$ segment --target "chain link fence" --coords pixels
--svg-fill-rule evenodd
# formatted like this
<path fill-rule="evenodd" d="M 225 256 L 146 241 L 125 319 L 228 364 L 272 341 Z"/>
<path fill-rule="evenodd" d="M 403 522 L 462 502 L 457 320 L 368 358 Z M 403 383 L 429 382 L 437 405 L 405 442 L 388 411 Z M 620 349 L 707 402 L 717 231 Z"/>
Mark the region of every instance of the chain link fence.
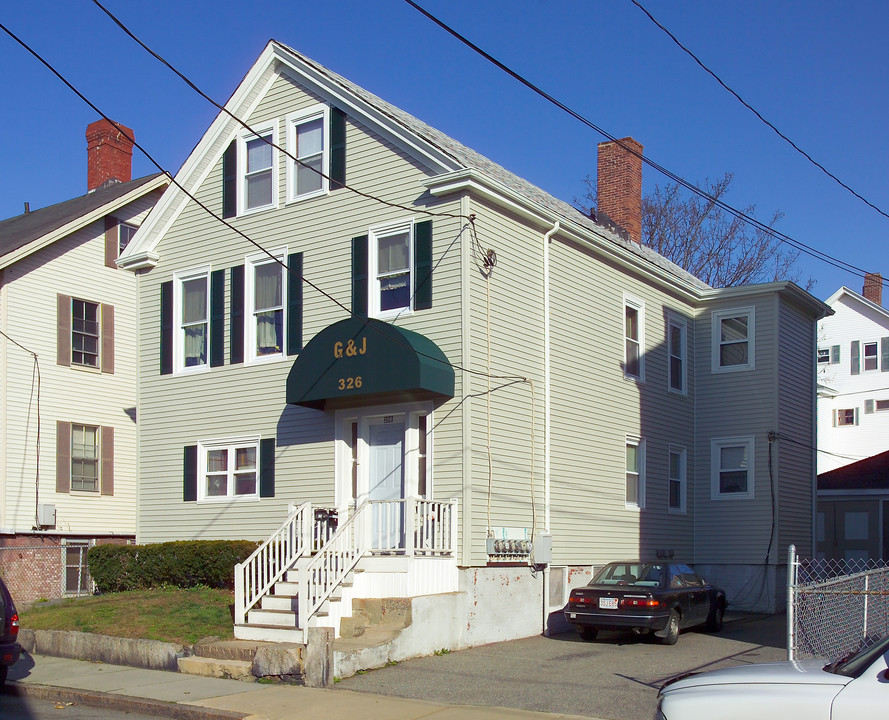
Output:
<path fill-rule="evenodd" d="M 87 563 L 87 551 L 92 543 L 87 541 L 33 545 L 0 546 L 0 572 L 16 603 L 21 609 L 38 601 L 93 594 L 93 586 Z"/>
<path fill-rule="evenodd" d="M 788 559 L 788 655 L 791 660 L 819 657 L 833 660 L 864 646 L 870 645 L 889 634 L 889 564 L 882 560 L 856 559 L 847 560 L 807 559 L 798 557 L 795 547 L 791 544 Z"/>

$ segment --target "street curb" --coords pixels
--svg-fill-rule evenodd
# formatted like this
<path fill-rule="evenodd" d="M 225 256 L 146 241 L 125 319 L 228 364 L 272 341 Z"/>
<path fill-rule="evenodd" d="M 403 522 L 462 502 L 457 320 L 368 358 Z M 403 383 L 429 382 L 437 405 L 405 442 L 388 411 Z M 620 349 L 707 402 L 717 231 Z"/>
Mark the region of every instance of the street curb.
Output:
<path fill-rule="evenodd" d="M 181 720 L 242 720 L 250 715 L 235 711 L 222 710 L 171 702 L 141 698 L 102 692 L 7 681 L 5 688 L 6 695 L 79 703 L 84 705 L 126 712 L 136 712 Z"/>

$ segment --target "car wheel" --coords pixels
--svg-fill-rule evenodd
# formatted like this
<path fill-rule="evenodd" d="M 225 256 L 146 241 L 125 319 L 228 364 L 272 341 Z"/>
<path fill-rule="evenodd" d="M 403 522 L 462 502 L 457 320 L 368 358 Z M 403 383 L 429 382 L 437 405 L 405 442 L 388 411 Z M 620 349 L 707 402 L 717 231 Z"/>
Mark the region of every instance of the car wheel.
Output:
<path fill-rule="evenodd" d="M 578 631 L 582 639 L 586 641 L 591 641 L 595 640 L 598 634 L 598 629 L 594 627 L 584 627 Z"/>
<path fill-rule="evenodd" d="M 717 603 L 708 619 L 706 626 L 707 631 L 712 632 L 718 632 L 722 629 L 724 614 L 724 607 L 721 603 Z"/>
<path fill-rule="evenodd" d="M 671 612 L 666 628 L 664 636 L 660 640 L 663 645 L 675 645 L 678 639 L 679 633 L 679 626 L 680 616 L 675 610 Z"/>

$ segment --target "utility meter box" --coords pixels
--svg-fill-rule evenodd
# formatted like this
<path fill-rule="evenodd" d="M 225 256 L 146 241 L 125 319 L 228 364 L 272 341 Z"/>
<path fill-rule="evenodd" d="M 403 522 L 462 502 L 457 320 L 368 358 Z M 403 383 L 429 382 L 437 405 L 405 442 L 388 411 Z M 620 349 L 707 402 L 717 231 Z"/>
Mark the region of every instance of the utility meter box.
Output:
<path fill-rule="evenodd" d="M 38 503 L 37 508 L 37 521 L 40 528 L 54 528 L 56 524 L 56 508 L 54 504 Z"/>
<path fill-rule="evenodd" d="M 552 561 L 552 536 L 548 533 L 539 533 L 534 538 L 532 544 L 531 559 L 533 564 L 538 565 L 549 565 Z"/>

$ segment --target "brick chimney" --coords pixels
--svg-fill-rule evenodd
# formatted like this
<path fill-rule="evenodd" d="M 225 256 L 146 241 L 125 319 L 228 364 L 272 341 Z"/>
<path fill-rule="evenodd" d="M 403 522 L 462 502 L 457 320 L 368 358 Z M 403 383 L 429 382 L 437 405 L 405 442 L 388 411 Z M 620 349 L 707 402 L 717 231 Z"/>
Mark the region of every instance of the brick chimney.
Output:
<path fill-rule="evenodd" d="M 131 180 L 132 152 L 133 142 L 128 138 L 135 138 L 132 130 L 119 124 L 120 130 L 107 120 L 102 119 L 89 124 L 86 130 L 86 137 L 88 145 L 88 191 L 92 191 L 102 186 L 111 179 L 126 183 Z"/>
<path fill-rule="evenodd" d="M 598 171 L 597 176 L 598 212 L 603 213 L 612 221 L 628 232 L 630 239 L 637 243 L 641 243 L 642 156 L 643 146 L 630 136 L 617 141 L 602 142 L 598 146 Z M 625 146 L 635 152 L 638 156 L 627 151 L 621 145 Z"/>
<path fill-rule="evenodd" d="M 863 291 L 862 293 L 864 297 L 878 305 L 882 306 L 882 276 L 878 273 L 866 273 L 864 280 Z"/>

